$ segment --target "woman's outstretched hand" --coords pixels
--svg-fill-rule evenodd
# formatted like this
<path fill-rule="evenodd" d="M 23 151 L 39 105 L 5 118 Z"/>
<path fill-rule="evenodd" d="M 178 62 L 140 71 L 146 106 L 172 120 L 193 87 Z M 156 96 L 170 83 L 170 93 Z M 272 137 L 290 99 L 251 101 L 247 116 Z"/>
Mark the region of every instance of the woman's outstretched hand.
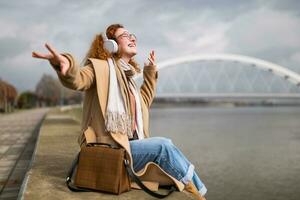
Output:
<path fill-rule="evenodd" d="M 145 66 L 155 67 L 156 65 L 155 58 L 155 54 L 154 50 L 152 50 L 149 55 L 148 59 L 149 63 L 147 63 L 149 64 L 145 63 Z"/>
<path fill-rule="evenodd" d="M 36 52 L 32 52 L 32 57 L 42 59 L 48 60 L 53 67 L 58 68 L 63 75 L 66 75 L 66 73 L 70 67 L 70 64 L 67 58 L 58 53 L 55 49 L 48 44 L 46 42 L 45 46 L 48 50 L 51 53 L 45 54 L 44 54 Z"/>

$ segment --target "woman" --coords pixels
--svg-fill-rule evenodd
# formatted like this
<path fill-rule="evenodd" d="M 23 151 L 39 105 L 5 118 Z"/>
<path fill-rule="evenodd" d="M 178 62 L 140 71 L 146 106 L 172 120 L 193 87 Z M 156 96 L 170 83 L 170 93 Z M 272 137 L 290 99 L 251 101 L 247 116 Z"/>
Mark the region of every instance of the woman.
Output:
<path fill-rule="evenodd" d="M 157 79 L 157 71 L 154 51 L 151 52 L 148 58 L 149 62 L 145 64 L 143 71 L 144 79 L 142 86 L 138 90 L 132 77 L 141 71 L 139 67 L 133 58 L 137 53 L 136 43 L 137 41 L 135 36 L 131 34 L 120 24 L 113 24 L 107 28 L 105 37 L 114 40 L 118 46 L 117 52 L 111 54 L 103 47 L 104 39 L 102 35 L 97 35 L 94 40 L 85 58 L 85 66 L 81 68 L 70 54 L 60 54 L 52 47 L 48 44 L 45 45 L 50 53 L 44 54 L 35 52 L 31 53 L 33 57 L 48 60 L 56 71 L 61 82 L 65 86 L 71 89 L 85 91 L 85 96 L 83 108 L 82 133 L 79 137 L 79 143 L 81 146 L 91 142 L 99 142 L 122 146 L 127 151 L 132 167 L 140 178 L 151 187 L 159 184 L 164 185 L 176 185 L 179 191 L 186 191 L 193 194 L 198 199 L 205 199 L 206 188 L 195 172 L 193 166 L 170 140 L 162 137 L 149 137 L 149 109 L 154 97 Z"/>

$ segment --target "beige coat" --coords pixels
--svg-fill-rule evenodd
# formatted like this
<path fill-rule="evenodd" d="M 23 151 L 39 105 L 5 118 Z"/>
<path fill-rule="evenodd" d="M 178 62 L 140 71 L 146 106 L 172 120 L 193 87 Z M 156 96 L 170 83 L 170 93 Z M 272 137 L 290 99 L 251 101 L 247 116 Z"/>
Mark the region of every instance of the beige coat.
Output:
<path fill-rule="evenodd" d="M 132 158 L 128 136 L 120 133 L 110 133 L 105 131 L 104 119 L 108 97 L 109 79 L 109 70 L 107 61 L 96 59 L 89 59 L 89 64 L 81 68 L 75 60 L 70 54 L 64 54 L 70 62 L 70 68 L 64 77 L 58 70 L 57 73 L 62 84 L 68 88 L 76 90 L 85 91 L 85 95 L 83 107 L 82 132 L 77 140 L 81 146 L 91 142 L 97 142 L 108 143 L 114 145 L 119 145 L 126 149 L 127 152 L 130 159 L 131 166 L 132 168 Z M 149 109 L 154 97 L 157 79 L 157 72 L 156 67 L 145 66 L 143 73 L 144 80 L 140 90 L 143 123 L 145 138 L 149 137 Z M 184 185 L 166 172 L 153 162 L 149 162 L 143 169 L 136 173 L 146 185 L 153 190 L 157 189 L 158 184 L 165 185 L 175 184 L 180 191 L 184 190 Z M 118 80 L 123 80 L 121 86 L 122 95 L 128 100 L 128 94 L 126 89 L 127 85 L 126 77 L 124 80 L 124 73 L 120 70 L 116 70 Z M 132 187 L 137 187 L 133 182 Z"/>

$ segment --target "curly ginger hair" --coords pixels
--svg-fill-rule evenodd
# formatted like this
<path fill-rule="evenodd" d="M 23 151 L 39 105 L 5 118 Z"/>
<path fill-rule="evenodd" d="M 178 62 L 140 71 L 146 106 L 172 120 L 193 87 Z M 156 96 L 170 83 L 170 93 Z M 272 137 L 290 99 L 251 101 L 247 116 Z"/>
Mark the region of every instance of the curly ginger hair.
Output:
<path fill-rule="evenodd" d="M 115 53 L 112 55 L 108 52 L 105 50 L 103 46 L 104 42 L 103 38 L 101 34 L 97 34 L 91 44 L 90 48 L 87 53 L 84 60 L 84 65 L 88 64 L 88 58 L 95 58 L 105 60 L 108 58 L 113 57 L 116 59 L 120 59 L 121 57 L 119 53 Z M 106 30 L 106 35 L 108 39 L 112 39 L 116 41 L 115 37 L 114 35 L 118 28 L 124 28 L 124 26 L 120 24 L 111 24 Z M 139 66 L 133 58 L 131 58 L 129 62 L 134 68 L 137 73 L 140 73 L 141 71 L 140 67 Z"/>

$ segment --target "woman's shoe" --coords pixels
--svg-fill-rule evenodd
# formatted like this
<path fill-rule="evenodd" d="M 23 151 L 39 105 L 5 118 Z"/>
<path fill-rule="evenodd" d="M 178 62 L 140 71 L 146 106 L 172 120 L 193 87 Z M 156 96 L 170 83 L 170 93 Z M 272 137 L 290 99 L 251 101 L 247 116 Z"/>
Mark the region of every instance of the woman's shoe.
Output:
<path fill-rule="evenodd" d="M 189 193 L 191 193 L 193 197 L 195 197 L 196 200 L 206 200 L 206 198 L 200 194 L 198 190 L 194 184 L 190 181 L 189 181 L 187 185 L 186 183 L 184 190 L 188 192 Z"/>

